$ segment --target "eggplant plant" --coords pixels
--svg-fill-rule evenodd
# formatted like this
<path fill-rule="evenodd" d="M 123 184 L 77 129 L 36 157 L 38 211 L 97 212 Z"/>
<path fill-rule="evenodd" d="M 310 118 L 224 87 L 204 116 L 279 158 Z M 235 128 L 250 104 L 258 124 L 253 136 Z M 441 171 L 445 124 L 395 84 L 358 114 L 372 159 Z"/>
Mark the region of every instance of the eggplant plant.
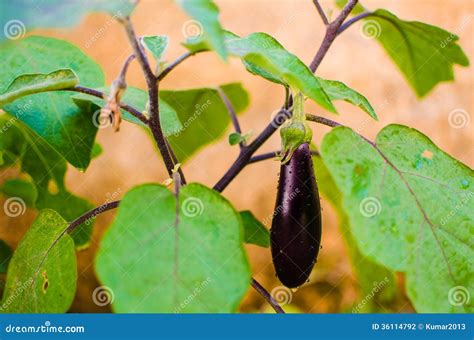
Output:
<path fill-rule="evenodd" d="M 312 101 L 327 113 L 338 113 L 334 102 L 342 100 L 357 106 L 373 120 L 379 117 L 367 98 L 339 80 L 323 79 L 317 70 L 336 38 L 357 24 L 385 50 L 419 98 L 427 95 L 438 83 L 454 79 L 453 66 L 469 64 L 455 34 L 426 23 L 403 20 L 385 9 L 367 9 L 356 0 L 336 0 L 337 14 L 330 21 L 318 0 L 312 1 L 326 28 L 325 36 L 309 66 L 268 34 L 259 32 L 242 37 L 221 27 L 218 6 L 211 0 L 182 0 L 177 3 L 191 18 L 183 27 L 183 32 L 193 31 L 182 44 L 186 51 L 174 61 L 166 61 L 166 50 L 170 41 L 166 35 L 139 36 L 131 21 L 137 2 L 128 0 L 53 0 L 39 4 L 26 0 L 0 3 L 4 32 L 0 44 L 0 167 L 19 176 L 5 180 L 0 190 L 5 197 L 4 212 L 12 220 L 30 209 L 38 211 L 36 218 L 14 251 L 4 241 L 0 242 L 0 270 L 6 277 L 0 309 L 4 313 L 61 313 L 69 311 L 76 294 L 78 251 L 89 246 L 95 218 L 106 211 L 117 209 L 114 220 L 100 240 L 93 267 L 101 284 L 91 297 L 98 306 L 109 304 L 114 312 L 153 312 L 157 313 L 236 312 L 251 286 L 279 313 L 284 313 L 279 297 L 253 278 L 244 244 L 249 243 L 271 250 L 275 273 L 283 286 L 294 288 L 307 285 L 312 272 L 318 271 L 317 258 L 326 256 L 320 249 L 325 230 L 321 214 L 320 195 L 335 207 L 363 301 L 380 293 L 393 294 L 398 284 L 395 274 L 404 278 L 404 291 L 417 312 L 474 312 L 471 296 L 473 290 L 474 170 L 444 152 L 420 131 L 394 123 L 383 128 L 374 141 L 332 119 L 306 112 L 305 102 Z M 152 138 L 169 176 L 163 183 L 144 183 L 97 206 L 69 191 L 64 182 L 68 165 L 83 171 L 103 150 L 95 141 L 98 130 L 111 126 L 119 134 L 121 123 L 141 126 Z M 268 125 L 255 136 L 242 132 L 238 117 L 249 105 L 249 95 L 239 82 L 184 90 L 162 89 L 162 82 L 182 63 L 200 53 L 215 53 L 223 60 L 240 59 L 246 71 L 282 86 L 286 94 Z M 73 25 L 90 11 L 106 12 L 121 25 L 133 51 L 124 61 L 120 74 L 107 86 L 101 67 L 76 46 L 61 39 L 26 34 L 27 29 Z M 221 194 L 248 164 L 272 159 L 281 163 L 275 209 L 270 231 L 249 211 L 239 211 Z M 203 147 L 224 137 L 232 124 L 228 148 L 240 148 L 237 158 L 212 188 L 194 182 L 181 166 Z M 127 73 L 130 63 L 139 64 L 147 89 L 127 86 Z M 282 149 L 261 154 L 260 147 L 279 130 Z M 312 123 L 332 127 L 317 147 L 312 139 Z M 469 114 L 464 111 L 449 116 L 451 126 L 469 128 Z M 371 303 L 354 306 L 353 311 L 369 311 Z"/>

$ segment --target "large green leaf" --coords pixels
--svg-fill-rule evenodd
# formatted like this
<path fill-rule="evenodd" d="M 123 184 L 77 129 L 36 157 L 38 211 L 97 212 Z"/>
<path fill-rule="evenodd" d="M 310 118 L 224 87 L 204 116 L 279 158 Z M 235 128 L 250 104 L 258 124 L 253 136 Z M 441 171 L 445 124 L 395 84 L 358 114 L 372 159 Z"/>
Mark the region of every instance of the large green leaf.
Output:
<path fill-rule="evenodd" d="M 454 80 L 453 64 L 458 64 L 462 66 L 468 66 L 469 62 L 466 56 L 458 44 L 458 36 L 441 28 L 417 21 L 406 21 L 383 9 L 379 9 L 363 20 L 362 33 L 365 37 L 377 39 L 406 78 L 416 93 L 420 97 L 425 95 L 440 82 Z"/>
<path fill-rule="evenodd" d="M 74 244 L 71 238 L 66 234 L 55 242 L 67 227 L 67 222 L 58 214 L 51 210 L 44 210 L 39 215 L 16 249 L 8 267 L 6 286 L 0 308 L 1 312 L 16 313 L 62 313 L 68 310 L 76 293 L 77 270 Z"/>
<path fill-rule="evenodd" d="M 201 38 L 208 43 L 208 44 L 222 59 L 226 60 L 228 54 L 226 48 L 224 41 L 224 31 L 222 28 L 218 18 L 219 14 L 219 9 L 212 0 L 195 0 L 191 1 L 181 0 L 177 0 L 178 4 L 195 20 L 185 22 L 182 29 L 184 35 L 192 41 Z"/>
<path fill-rule="evenodd" d="M 160 100 L 159 106 L 160 110 L 160 122 L 165 136 L 168 136 L 179 133 L 183 127 L 175 110 L 167 103 L 163 100 Z M 135 87 L 127 87 L 126 91 L 122 98 L 122 102 L 126 103 L 130 105 L 141 112 L 143 112 L 147 110 L 146 106 L 148 101 L 148 93 Z M 94 103 L 101 108 L 105 105 L 105 100 L 103 99 L 87 95 L 88 94 L 79 93 L 72 96 L 73 100 L 80 106 L 82 101 L 89 101 Z M 137 124 L 143 127 L 147 126 L 137 118 L 126 111 L 122 109 L 122 113 L 124 120 Z M 110 88 L 99 88 L 98 90 L 108 94 Z"/>
<path fill-rule="evenodd" d="M 40 209 L 48 208 L 56 210 L 67 220 L 72 220 L 94 207 L 89 202 L 70 193 L 65 187 L 64 180 L 67 168 L 66 161 L 53 149 L 22 124 L 9 115 L 1 115 L 0 120 L 0 150 L 3 154 L 4 166 L 20 165 L 22 171 L 30 176 L 31 181 L 15 179 L 6 182 L 1 189 L 2 193 L 8 196 L 21 198 L 27 204 Z M 80 225 L 72 234 L 78 248 L 82 248 L 88 245 L 93 223 Z"/>
<path fill-rule="evenodd" d="M 8 87 L 5 92 L 0 95 L 0 108 L 7 104 L 12 102 L 17 99 L 25 96 L 37 93 L 51 91 L 59 90 L 72 87 L 78 84 L 78 79 L 72 70 L 68 69 L 62 69 L 46 74 L 25 74 L 17 77 Z"/>
<path fill-rule="evenodd" d="M 71 164 L 80 169 L 85 169 L 89 165 L 91 152 L 97 130 L 92 119 L 93 111 L 84 109 L 89 106 L 78 107 L 70 98 L 70 92 L 48 92 L 35 94 L 21 98 L 2 108 L 23 122 Z M 64 41 L 51 38 L 33 36 L 25 39 L 4 44 L 0 50 L 0 58 L 2 62 L 0 66 L 0 91 L 3 92 L 14 79 L 23 74 L 40 73 L 49 73 L 62 68 L 72 69 L 79 78 L 82 86 L 97 87 L 102 85 L 104 81 L 103 74 L 98 65 L 74 46 Z"/>
<path fill-rule="evenodd" d="M 170 143 L 179 161 L 182 162 L 190 157 L 200 148 L 218 139 L 223 136 L 230 122 L 229 114 L 225 105 L 215 88 L 199 88 L 196 89 L 173 91 L 164 90 L 160 92 L 160 99 L 164 100 L 177 112 L 179 119 L 183 125 L 182 131 L 173 135 L 169 136 Z M 234 108 L 237 113 L 241 112 L 248 106 L 249 100 L 248 94 L 239 82 L 220 86 L 222 90 L 229 99 Z"/>
<path fill-rule="evenodd" d="M 349 253 L 353 269 L 354 275 L 357 279 L 357 283 L 360 289 L 359 302 L 354 305 L 352 309 L 353 312 L 384 312 L 385 310 L 380 307 L 386 305 L 393 301 L 396 295 L 396 282 L 394 273 L 379 263 L 372 260 L 367 257 L 360 251 L 351 229 L 349 219 L 342 206 L 342 194 L 339 190 L 324 162 L 320 156 L 313 156 L 313 161 L 319 192 L 323 197 L 329 201 L 336 211 L 339 219 L 339 227 Z"/>
<path fill-rule="evenodd" d="M 248 288 L 250 283 L 250 270 L 243 247 L 243 232 L 239 215 L 229 203 L 215 191 L 198 184 L 191 184 L 181 188 L 178 205 L 173 194 L 163 186 L 149 184 L 134 188 L 125 195 L 119 207 L 115 221 L 102 239 L 96 260 L 96 270 L 100 281 L 113 291 L 115 298 L 112 306 L 115 312 L 178 312 L 182 313 L 203 312 L 230 312 L 235 311 Z"/>
<path fill-rule="evenodd" d="M 405 272 L 407 279 L 407 292 L 418 312 L 451 312 L 474 311 L 473 306 L 469 299 L 462 301 L 453 300 L 454 292 L 458 290 L 469 293 L 474 287 L 472 262 L 474 245 L 472 234 L 474 230 L 474 204 L 472 186 L 474 182 L 474 174 L 472 170 L 442 151 L 420 132 L 400 125 L 389 125 L 378 134 L 375 148 L 348 128 L 338 127 L 324 137 L 322 148 L 323 158 L 343 195 L 343 203 L 351 223 L 351 227 L 360 250 L 368 257 L 382 263 L 392 270 Z"/>
<path fill-rule="evenodd" d="M 4 29 L 4 34 L 0 35 L 0 41 L 6 39 L 18 39 L 24 36 L 27 30 L 43 27 L 68 27 L 78 24 L 82 17 L 89 12 L 98 11 L 110 13 L 114 17 L 124 17 L 131 14 L 135 1 L 131 0 L 56 0 L 40 1 L 34 0 L 17 0 L 13 1 L 0 1 L 0 24 Z"/>

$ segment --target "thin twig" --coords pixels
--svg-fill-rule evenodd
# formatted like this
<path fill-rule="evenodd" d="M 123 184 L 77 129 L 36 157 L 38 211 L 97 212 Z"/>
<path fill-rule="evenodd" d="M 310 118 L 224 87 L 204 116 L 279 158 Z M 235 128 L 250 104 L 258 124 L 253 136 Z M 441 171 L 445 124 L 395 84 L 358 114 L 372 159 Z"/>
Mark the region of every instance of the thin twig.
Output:
<path fill-rule="evenodd" d="M 275 301 L 271 295 L 258 281 L 253 278 L 251 284 L 254 289 L 270 304 L 275 311 L 276 313 L 285 314 L 285 312 L 278 303 L 278 302 Z"/>
<path fill-rule="evenodd" d="M 324 24 L 327 25 L 329 24 L 329 22 L 321 5 L 318 0 L 313 0 L 313 2 Z"/>
<path fill-rule="evenodd" d="M 280 151 L 274 151 L 272 152 L 265 153 L 255 156 L 251 157 L 251 158 L 248 163 L 249 164 L 255 163 L 266 160 L 270 159 L 274 159 L 278 160 L 279 154 L 280 156 Z M 319 152 L 315 150 L 312 150 L 310 151 L 312 155 L 319 155 Z"/>
<path fill-rule="evenodd" d="M 66 232 L 70 233 L 77 227 L 88 220 L 94 218 L 98 215 L 104 212 L 118 207 L 120 203 L 120 199 L 116 201 L 108 202 L 91 210 L 84 214 L 80 216 L 71 222 L 70 221 L 69 225 Z"/>
<path fill-rule="evenodd" d="M 340 27 L 337 32 L 338 36 L 340 34 L 348 28 L 353 24 L 358 21 L 374 14 L 371 12 L 364 12 L 352 18 L 345 22 Z"/>
<path fill-rule="evenodd" d="M 107 95 L 104 93 L 100 91 L 93 89 L 77 85 L 76 86 L 72 88 L 66 89 L 64 90 L 77 92 L 86 94 L 99 98 L 106 100 Z M 135 108 L 125 103 L 120 102 L 119 104 L 121 108 L 128 112 L 137 118 L 141 121 L 146 124 L 148 124 L 148 119 L 144 116 L 142 112 L 141 112 Z"/>
<path fill-rule="evenodd" d="M 222 192 L 228 185 L 240 172 L 245 166 L 248 162 L 252 156 L 263 143 L 291 116 L 291 112 L 284 109 L 281 109 L 275 116 L 272 120 L 251 144 L 241 149 L 239 155 L 232 165 L 219 181 L 216 184 L 213 188 L 218 192 Z"/>
<path fill-rule="evenodd" d="M 167 65 L 165 69 L 162 70 L 160 74 L 156 77 L 157 81 L 160 81 L 177 66 L 185 60 L 194 55 L 196 53 L 188 52 L 190 51 L 186 52 L 180 56 L 175 60 L 168 65 Z"/>
<path fill-rule="evenodd" d="M 312 70 L 313 74 L 319 66 L 324 57 L 332 44 L 337 35 L 338 30 L 344 21 L 358 2 L 358 0 L 349 0 L 339 15 L 334 21 L 327 25 L 326 33 L 322 43 L 311 63 L 309 68 Z"/>
<path fill-rule="evenodd" d="M 173 170 L 175 165 L 171 157 L 168 147 L 166 139 L 163 133 L 160 121 L 159 112 L 158 83 L 149 63 L 145 53 L 136 35 L 132 24 L 129 17 L 121 20 L 127 34 L 128 39 L 132 47 L 144 74 L 148 88 L 150 118 L 148 123 L 154 138 L 162 157 L 169 175 L 171 178 L 173 175 Z M 184 176 L 181 180 L 184 181 Z"/>
<path fill-rule="evenodd" d="M 332 127 L 337 127 L 343 125 L 339 123 L 330 119 L 314 115 L 310 114 L 306 114 L 306 119 L 310 121 L 311 121 L 325 125 Z"/>
<path fill-rule="evenodd" d="M 228 112 L 232 122 L 235 132 L 237 132 L 240 136 L 242 133 L 242 131 L 234 108 L 228 97 L 220 87 L 217 87 L 217 91 L 223 102 Z M 239 144 L 240 148 L 244 148 L 246 143 L 242 140 Z"/>
<path fill-rule="evenodd" d="M 126 74 L 128 70 L 128 68 L 131 62 L 136 58 L 135 55 L 136 54 L 131 54 L 126 60 L 123 66 L 122 67 L 119 77 L 121 79 L 125 80 Z"/>

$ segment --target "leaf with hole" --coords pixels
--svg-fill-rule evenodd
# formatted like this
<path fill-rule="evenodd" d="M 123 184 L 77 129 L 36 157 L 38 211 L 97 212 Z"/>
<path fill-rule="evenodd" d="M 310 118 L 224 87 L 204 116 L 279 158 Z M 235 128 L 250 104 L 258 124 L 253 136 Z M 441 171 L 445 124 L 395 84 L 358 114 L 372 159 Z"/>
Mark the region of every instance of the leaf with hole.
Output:
<path fill-rule="evenodd" d="M 71 305 L 76 291 L 77 271 L 75 250 L 73 241 L 66 233 L 56 243 L 55 240 L 67 229 L 67 223 L 57 212 L 50 210 L 45 210 L 40 213 L 35 221 L 21 241 L 14 253 L 9 263 L 5 288 L 0 310 L 9 313 L 65 313 Z"/>
<path fill-rule="evenodd" d="M 473 312 L 473 306 L 469 301 L 459 304 L 453 303 L 450 292 L 457 286 L 470 290 L 474 285 L 471 260 L 474 256 L 472 233 L 474 229 L 474 194 L 472 187 L 474 180 L 474 171 L 441 150 L 423 134 L 414 129 L 399 125 L 389 125 L 378 134 L 375 148 L 348 128 L 338 127 L 324 137 L 321 150 L 322 156 L 343 196 L 343 206 L 350 220 L 351 228 L 360 250 L 369 258 L 380 262 L 392 270 L 405 272 L 408 295 L 418 312 Z M 432 198 L 442 197 L 442 204 Z"/>

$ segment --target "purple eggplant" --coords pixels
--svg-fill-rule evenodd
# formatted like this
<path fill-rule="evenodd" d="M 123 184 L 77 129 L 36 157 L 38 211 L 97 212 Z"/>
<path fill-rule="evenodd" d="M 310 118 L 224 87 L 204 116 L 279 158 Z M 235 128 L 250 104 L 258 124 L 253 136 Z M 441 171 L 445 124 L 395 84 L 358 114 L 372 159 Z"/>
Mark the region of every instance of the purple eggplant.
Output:
<path fill-rule="evenodd" d="M 276 203 L 271 231 L 271 249 L 274 266 L 279 280 L 287 287 L 294 288 L 304 284 L 308 279 L 316 260 L 320 248 L 322 228 L 320 201 L 313 167 L 312 158 L 308 143 L 304 143 L 297 147 L 287 162 L 281 164 L 281 168 Z"/>

